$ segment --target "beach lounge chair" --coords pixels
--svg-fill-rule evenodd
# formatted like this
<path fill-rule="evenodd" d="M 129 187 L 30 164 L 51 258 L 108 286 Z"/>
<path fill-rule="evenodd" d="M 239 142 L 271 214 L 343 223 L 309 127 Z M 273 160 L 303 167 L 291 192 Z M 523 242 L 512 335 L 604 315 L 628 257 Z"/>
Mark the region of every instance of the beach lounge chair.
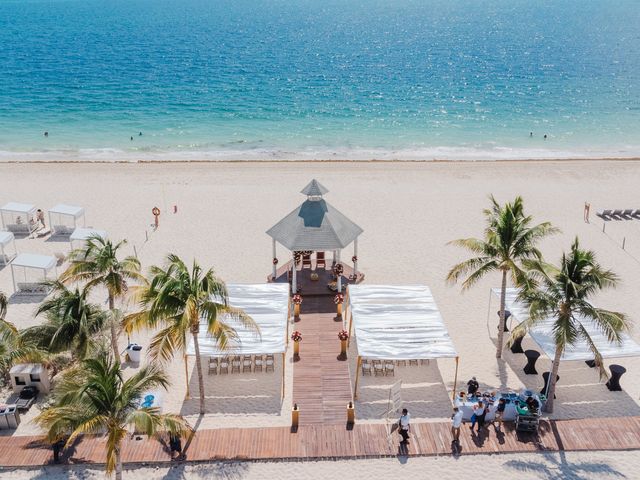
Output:
<path fill-rule="evenodd" d="M 612 215 L 612 210 L 610 210 L 604 209 L 606 210 L 598 211 L 596 214 L 596 215 L 604 220 L 610 220 L 610 216 Z"/>
<path fill-rule="evenodd" d="M 252 371 L 252 360 L 251 355 L 244 355 L 242 361 L 242 371 L 243 373 Z"/>
<path fill-rule="evenodd" d="M 623 210 L 619 209 L 615 209 L 611 214 L 611 217 L 618 219 L 622 219 L 623 214 Z"/>
<path fill-rule="evenodd" d="M 640 209 L 635 209 L 631 215 L 631 216 L 635 218 L 640 219 Z"/>
<path fill-rule="evenodd" d="M 208 373 L 216 375 L 217 373 L 218 365 L 220 360 L 216 357 L 211 357 L 209 358 L 208 367 Z"/>
<path fill-rule="evenodd" d="M 220 368 L 220 374 L 228 374 L 229 372 L 229 366 L 230 362 L 228 356 L 226 356 L 221 358 L 219 366 Z"/>
<path fill-rule="evenodd" d="M 325 269 L 326 269 L 325 251 L 319 252 L 316 252 L 316 269 L 321 267 Z"/>
<path fill-rule="evenodd" d="M 623 216 L 628 217 L 632 216 L 634 212 L 634 210 L 632 209 L 625 209 L 623 212 Z"/>
<path fill-rule="evenodd" d="M 406 366 L 407 364 L 406 360 L 397 360 L 396 363 L 397 366 Z"/>
<path fill-rule="evenodd" d="M 311 254 L 303 254 L 302 257 L 302 269 L 309 268 L 307 269 L 312 269 Z"/>
<path fill-rule="evenodd" d="M 240 356 L 236 355 L 231 360 L 231 373 L 236 373 L 234 372 L 240 373 L 241 371 L 241 361 Z"/>
<path fill-rule="evenodd" d="M 417 366 L 418 364 L 418 360 L 416 359 L 411 359 L 413 360 L 409 360 L 409 364 L 410 366 L 413 365 Z"/>
<path fill-rule="evenodd" d="M 264 363 L 264 360 L 262 355 L 256 355 L 254 359 L 254 372 L 258 371 L 262 372 Z"/>
<path fill-rule="evenodd" d="M 274 355 L 270 354 L 266 355 L 265 366 L 265 372 L 274 371 L 275 369 L 275 364 Z"/>

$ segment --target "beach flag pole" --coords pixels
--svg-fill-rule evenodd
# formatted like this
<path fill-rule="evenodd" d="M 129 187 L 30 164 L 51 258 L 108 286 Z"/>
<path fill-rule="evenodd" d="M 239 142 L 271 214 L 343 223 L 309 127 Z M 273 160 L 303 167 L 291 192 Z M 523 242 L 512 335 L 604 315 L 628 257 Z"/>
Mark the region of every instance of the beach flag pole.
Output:
<path fill-rule="evenodd" d="M 455 358 L 455 369 L 454 380 L 452 397 L 452 401 L 455 401 L 457 386 L 458 371 L 459 363 L 459 356 L 458 356 L 456 357 Z"/>

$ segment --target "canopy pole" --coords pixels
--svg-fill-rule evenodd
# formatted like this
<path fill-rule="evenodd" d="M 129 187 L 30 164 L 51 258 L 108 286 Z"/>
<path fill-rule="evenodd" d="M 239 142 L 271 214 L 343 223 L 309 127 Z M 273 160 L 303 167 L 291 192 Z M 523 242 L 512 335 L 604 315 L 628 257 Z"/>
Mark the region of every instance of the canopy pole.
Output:
<path fill-rule="evenodd" d="M 272 274 L 274 283 L 276 281 L 277 273 L 277 264 L 275 263 L 276 257 L 277 259 L 276 252 L 276 240 L 272 238 L 272 260 L 273 270 Z"/>
<path fill-rule="evenodd" d="M 357 256 L 358 254 L 358 240 L 357 237 L 354 241 L 354 259 L 353 263 L 354 275 L 354 283 L 356 278 L 357 280 L 358 266 L 357 268 L 358 262 Z"/>
<path fill-rule="evenodd" d="M 351 337 L 352 333 L 352 329 L 353 319 L 351 310 L 350 309 L 348 313 L 349 315 L 349 322 L 348 335 L 349 333 L 348 341 L 347 345 L 350 346 Z"/>
<path fill-rule="evenodd" d="M 188 372 L 188 358 L 185 352 L 184 357 L 185 371 L 186 391 L 186 397 L 184 398 L 189 399 L 190 397 L 189 383 Z"/>
<path fill-rule="evenodd" d="M 286 364 L 285 358 L 286 352 L 283 352 L 282 355 L 282 399 L 284 399 L 285 393 L 285 362 Z"/>
<path fill-rule="evenodd" d="M 455 401 L 457 388 L 458 369 L 459 365 L 459 356 L 455 357 L 455 371 L 453 389 L 452 397 L 452 401 Z"/>
<path fill-rule="evenodd" d="M 361 366 L 361 358 L 358 354 L 357 360 L 356 371 L 356 375 L 354 389 L 354 396 L 353 394 L 354 399 L 357 399 L 358 395 L 358 390 L 357 392 L 358 387 L 358 383 L 360 370 Z"/>
<path fill-rule="evenodd" d="M 293 262 L 292 271 L 292 282 L 291 291 L 293 295 L 297 294 L 297 267 L 295 257 L 295 252 L 292 253 L 293 257 L 292 264 Z"/>
<path fill-rule="evenodd" d="M 340 293 L 341 293 L 342 289 L 342 274 L 338 274 L 337 277 L 337 292 Z M 338 250 L 337 253 L 337 259 L 339 263 L 340 261 L 340 250 Z"/>

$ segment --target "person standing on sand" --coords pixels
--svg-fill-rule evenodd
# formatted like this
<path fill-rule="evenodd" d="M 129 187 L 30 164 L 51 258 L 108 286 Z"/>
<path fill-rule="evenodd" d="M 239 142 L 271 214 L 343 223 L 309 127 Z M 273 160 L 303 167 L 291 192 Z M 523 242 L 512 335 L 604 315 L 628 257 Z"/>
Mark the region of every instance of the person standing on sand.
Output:
<path fill-rule="evenodd" d="M 46 229 L 44 213 L 41 209 L 38 209 L 36 213 L 36 221 L 40 223 L 41 223 L 42 227 Z"/>
<path fill-rule="evenodd" d="M 504 398 L 500 398 L 496 409 L 494 421 L 493 422 L 496 432 L 501 432 L 501 426 L 503 422 L 503 417 L 506 407 L 506 401 Z"/>
<path fill-rule="evenodd" d="M 402 410 L 402 415 L 399 420 L 398 425 L 398 432 L 402 438 L 401 444 L 405 444 L 409 442 L 408 441 L 410 430 L 410 416 L 406 408 Z"/>
<path fill-rule="evenodd" d="M 451 417 L 452 427 L 451 425 L 451 430 L 453 438 L 453 442 L 459 443 L 460 431 L 461 426 L 463 418 L 463 412 L 457 407 L 453 407 L 453 413 Z"/>
<path fill-rule="evenodd" d="M 584 208 L 584 220 L 586 223 L 590 223 L 589 220 L 590 209 L 590 205 L 589 203 L 585 201 Z"/>

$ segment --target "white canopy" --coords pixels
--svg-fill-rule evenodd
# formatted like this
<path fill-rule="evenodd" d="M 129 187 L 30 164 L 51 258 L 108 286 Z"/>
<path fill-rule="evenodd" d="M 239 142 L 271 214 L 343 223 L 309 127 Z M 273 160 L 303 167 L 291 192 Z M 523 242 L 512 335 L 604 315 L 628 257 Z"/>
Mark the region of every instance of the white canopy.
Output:
<path fill-rule="evenodd" d="M 0 231 L 0 247 L 3 247 L 8 245 L 12 243 L 14 239 L 14 234 L 11 232 L 4 231 Z"/>
<path fill-rule="evenodd" d="M 454 358 L 458 356 L 430 290 L 427 286 L 348 285 L 348 298 L 351 317 L 354 324 L 358 355 L 370 359 L 401 360 L 446 358 Z"/>
<path fill-rule="evenodd" d="M 72 216 L 77 219 L 81 217 L 84 213 L 84 209 L 82 207 L 66 205 L 67 204 L 59 204 L 50 209 L 49 208 L 49 213 L 65 215 Z"/>
<path fill-rule="evenodd" d="M 105 239 L 109 236 L 105 230 L 101 230 L 90 228 L 83 228 L 77 227 L 73 232 L 70 237 L 70 241 L 83 241 L 87 239 L 92 236 L 98 236 Z"/>
<path fill-rule="evenodd" d="M 580 317 L 580 321 L 587 331 L 603 358 L 614 358 L 640 356 L 640 346 L 626 334 L 622 334 L 622 344 L 611 343 L 593 321 Z M 553 333 L 554 318 L 548 318 L 539 322 L 528 331 L 531 336 L 549 358 L 553 358 L 555 354 L 555 344 Z M 529 317 L 527 307 L 517 299 L 519 290 L 515 288 L 508 288 L 506 292 L 506 308 L 518 322 L 526 321 Z M 561 360 L 592 360 L 594 356 L 585 341 L 581 339 L 574 346 L 567 346 Z M 500 298 L 500 288 L 492 288 L 493 294 Z"/>
<path fill-rule="evenodd" d="M 206 356 L 266 354 L 284 353 L 286 349 L 287 324 L 289 308 L 289 299 L 288 284 L 272 283 L 268 284 L 227 284 L 230 305 L 241 309 L 253 319 L 258 326 L 259 333 L 245 327 L 240 323 L 228 318 L 224 320 L 236 330 L 239 340 L 227 350 L 220 350 L 217 345 L 216 340 L 206 332 L 206 322 L 201 322 L 199 342 L 201 356 Z M 187 348 L 187 355 L 195 355 L 194 348 L 192 340 Z"/>
<path fill-rule="evenodd" d="M 56 265 L 57 261 L 55 257 L 51 256 L 37 254 L 21 253 L 12 261 L 12 266 L 17 267 L 21 267 L 39 269 L 47 271 L 54 267 Z"/>
<path fill-rule="evenodd" d="M 14 202 L 9 202 L 3 206 L 0 210 L 1 211 L 13 212 L 18 213 L 27 214 L 35 212 L 36 208 L 34 205 Z"/>

